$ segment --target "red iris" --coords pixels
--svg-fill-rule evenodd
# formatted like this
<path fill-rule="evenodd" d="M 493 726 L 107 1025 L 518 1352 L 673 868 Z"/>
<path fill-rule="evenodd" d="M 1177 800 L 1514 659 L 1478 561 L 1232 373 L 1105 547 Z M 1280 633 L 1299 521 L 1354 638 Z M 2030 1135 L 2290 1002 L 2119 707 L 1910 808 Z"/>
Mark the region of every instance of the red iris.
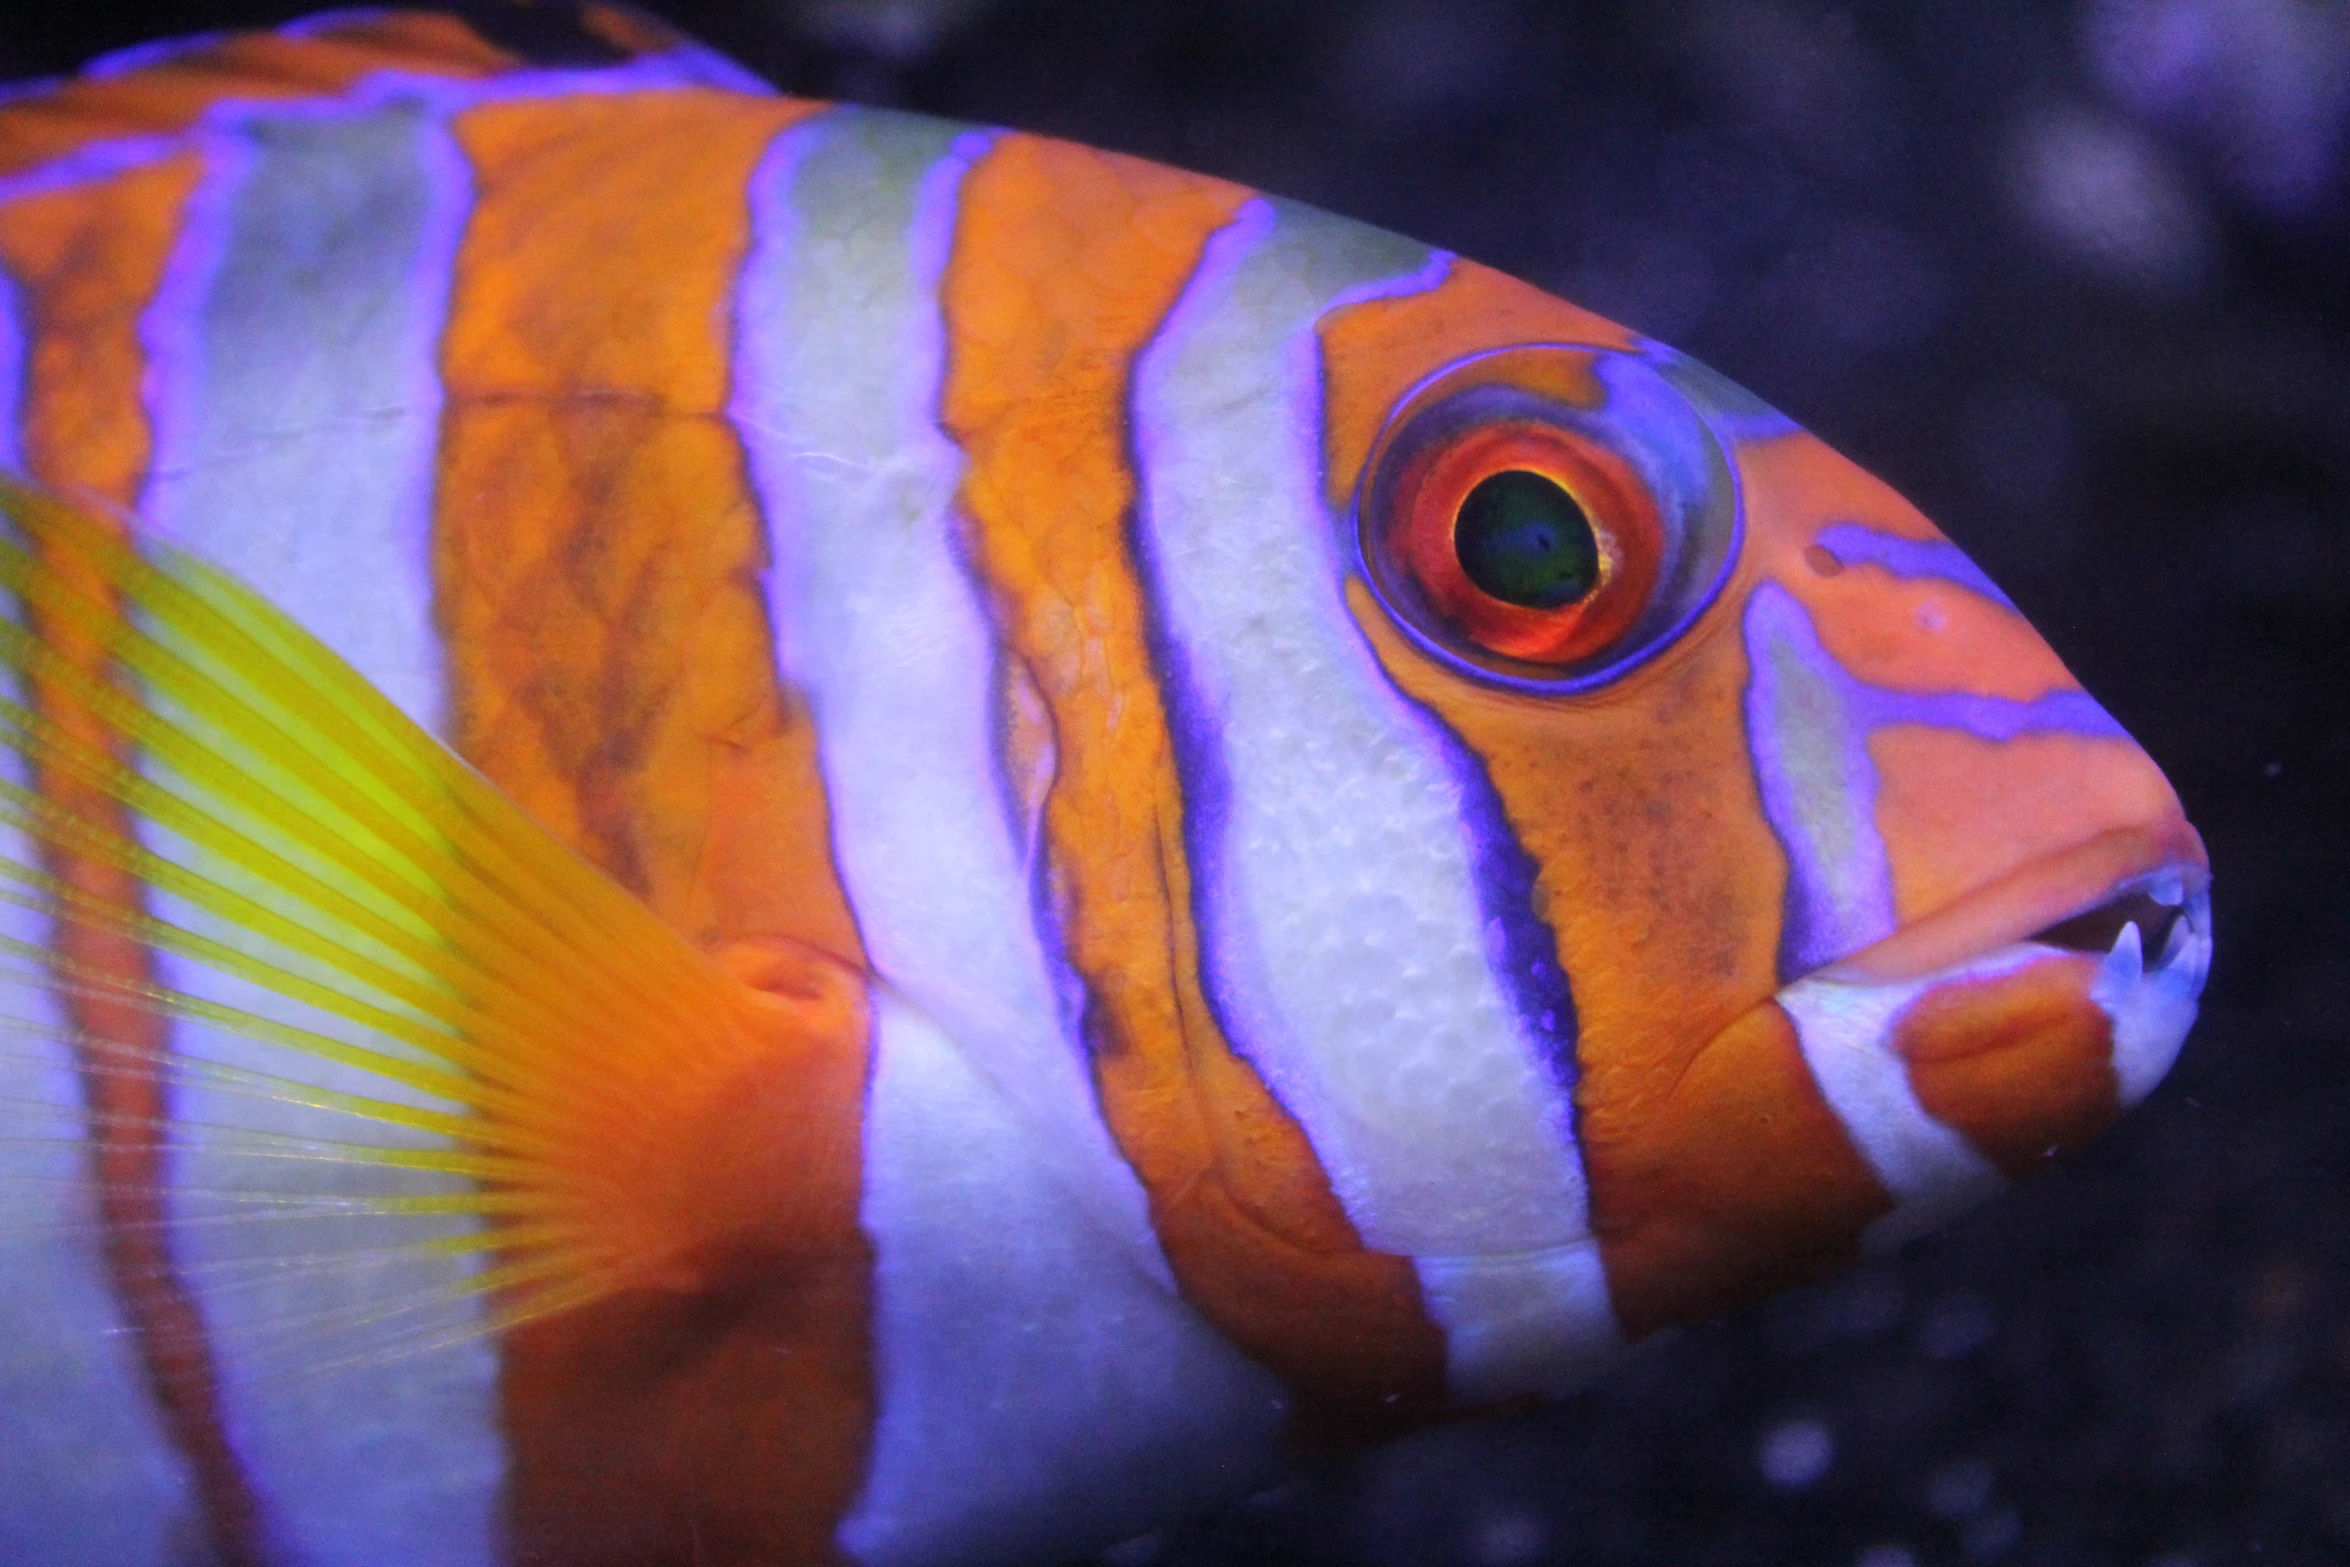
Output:
<path fill-rule="evenodd" d="M 1380 489 L 1381 515 L 1372 521 L 1378 553 L 1408 576 L 1429 608 L 1463 640 L 1491 654 L 1535 664 L 1577 664 L 1604 651 L 1631 628 L 1654 593 L 1664 553 L 1663 527 L 1647 488 L 1621 457 L 1604 445 L 1559 425 L 1523 417 L 1476 424 L 1412 450 Z M 1480 588 L 1462 562 L 1462 510 L 1479 485 L 1501 473 L 1535 474 L 1566 493 L 1588 521 L 1598 556 L 1596 583 L 1571 601 L 1546 608 L 1510 602 Z"/>

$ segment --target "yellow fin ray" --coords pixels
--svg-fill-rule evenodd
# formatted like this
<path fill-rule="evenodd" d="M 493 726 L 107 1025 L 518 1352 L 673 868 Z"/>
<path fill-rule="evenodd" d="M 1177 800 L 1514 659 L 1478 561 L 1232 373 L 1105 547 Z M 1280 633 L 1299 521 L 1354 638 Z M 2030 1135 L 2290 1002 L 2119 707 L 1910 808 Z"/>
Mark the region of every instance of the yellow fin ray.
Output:
<path fill-rule="evenodd" d="M 525 910 L 496 901 L 483 919 L 464 895 L 467 866 L 460 856 L 449 859 L 451 887 L 435 890 L 420 859 L 432 853 L 430 838 L 417 837 L 393 817 L 370 811 L 333 770 L 322 774 L 318 790 L 292 798 L 265 790 L 260 780 L 281 772 L 290 754 L 275 744 L 251 746 L 251 732 L 214 726 L 213 745 L 79 671 L 63 666 L 18 628 L 0 624 L 0 659 L 15 663 L 29 675 L 58 682 L 124 739 L 181 773 L 211 801 L 231 801 L 289 845 L 352 876 L 434 935 L 464 938 L 445 947 L 440 979 L 450 985 L 497 988 L 502 969 L 546 960 L 547 950 L 517 950 L 506 933 Z M 311 875 L 296 881 L 270 846 L 180 796 L 168 817 L 153 810 L 157 786 L 67 739 L 54 739 L 36 719 L 22 751 L 36 763 L 58 753 L 82 777 L 146 819 L 245 864 L 314 911 L 363 928 L 380 943 L 392 938 L 368 909 Z M 163 693 L 195 701 L 222 694 L 179 659 L 138 659 L 150 677 L 174 680 Z M 87 630 L 98 611 L 49 583 L 41 601 L 49 609 L 65 608 Z M 524 1008 L 551 1000 L 577 1022 L 581 993 L 568 984 L 553 995 L 518 997 Z M 26 581 L 29 562 L 0 548 L 0 581 Z M 263 716 L 226 698 L 228 715 L 252 720 L 253 732 L 274 736 Z M 445 965 L 479 949 L 482 961 L 465 972 L 450 972 Z M 430 969 L 434 961 L 404 943 L 400 950 Z M 137 652 L 144 644 L 116 637 L 117 651 Z M 479 781 L 460 771 L 455 776 L 479 789 Z M 575 972 L 564 976 L 573 983 L 590 976 Z"/>
<path fill-rule="evenodd" d="M 0 797 L 0 855 L 0 902 L 101 940 L 96 960 L 0 931 L 0 984 L 41 990 L 107 1026 L 0 1018 L 0 1028 L 43 1044 L 52 1069 L 70 1047 L 75 1081 L 199 1096 L 207 1107 L 190 1119 L 111 1109 L 105 1092 L 54 1109 L 92 1143 L 202 1164 L 152 1206 L 160 1224 L 219 1220 L 455 1222 L 387 1250 L 459 1263 L 435 1298 L 478 1300 L 476 1326 L 504 1327 L 635 1287 L 673 1287 L 725 1225 L 770 1233 L 781 1221 L 729 1191 L 708 1202 L 689 1177 L 702 1127 L 806 1048 L 781 1015 L 533 821 L 280 611 L 216 570 L 172 548 L 127 542 L 106 520 L 0 475 L 0 678 L 0 754 L 15 758 Z M 861 1019 L 861 985 L 835 975 L 818 1004 Z M 331 1274 L 330 1254 L 296 1245 L 298 1267 Z M 258 1126 L 236 1125 L 235 1105 L 253 1106 Z M 358 1230 L 335 1250 L 368 1251 Z M 124 967 L 121 951 L 163 955 Z M 401 1191 L 401 1179 L 455 1184 Z M 322 1116 L 353 1131 L 322 1136 Z"/>

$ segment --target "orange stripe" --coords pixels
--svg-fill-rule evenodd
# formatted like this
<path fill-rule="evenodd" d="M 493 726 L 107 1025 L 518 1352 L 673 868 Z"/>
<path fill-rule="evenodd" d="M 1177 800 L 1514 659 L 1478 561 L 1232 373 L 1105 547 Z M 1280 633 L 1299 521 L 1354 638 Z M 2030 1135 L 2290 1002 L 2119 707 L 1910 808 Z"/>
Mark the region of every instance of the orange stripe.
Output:
<path fill-rule="evenodd" d="M 187 130 L 211 105 L 228 100 L 279 100 L 338 95 L 368 72 L 393 68 L 459 78 L 491 76 L 518 64 L 513 57 L 492 48 L 454 18 L 421 13 L 396 13 L 359 19 L 299 39 L 270 33 L 240 35 L 119 76 L 68 81 L 53 91 L 0 108 L 0 176 L 20 173 L 99 141 L 131 136 L 169 134 Z"/>
<path fill-rule="evenodd" d="M 126 508 L 137 499 L 153 443 L 140 392 L 145 364 L 136 328 L 161 279 L 185 202 L 202 169 L 197 159 L 184 156 L 101 183 L 0 207 L 0 261 L 23 290 L 28 319 L 23 446 L 26 467 L 42 483 Z M 123 1001 L 61 989 L 60 999 L 83 1061 L 83 1091 L 94 1120 L 89 1133 L 107 1269 L 131 1327 L 169 1439 L 187 1460 L 216 1555 L 234 1565 L 263 1560 L 259 1501 L 221 1426 L 214 1361 L 203 1320 L 173 1258 L 163 1130 L 172 1109 L 161 1071 L 173 1044 L 166 1019 Z M 127 936 L 61 919 L 51 940 L 61 965 L 137 994 L 155 983 L 153 953 Z M 67 886 L 129 913 L 143 910 L 143 888 L 134 876 L 97 860 L 45 847 L 47 868 Z M 135 829 L 118 803 L 68 772 L 37 766 L 34 787 L 69 816 L 129 838 Z M 128 747 L 64 686 L 38 680 L 32 703 L 73 738 L 128 758 Z M 100 641 L 61 618 L 34 613 L 31 628 L 74 668 L 104 677 L 111 663 Z M 76 588 L 104 600 L 110 592 L 79 564 L 60 567 Z"/>
<path fill-rule="evenodd" d="M 455 732 L 459 748 L 535 814 L 690 934 L 785 933 L 854 958 L 855 930 L 829 867 L 809 727 L 779 692 L 759 575 L 765 568 L 763 536 L 739 446 L 728 422 L 728 301 L 749 240 L 743 187 L 770 138 L 821 106 L 692 91 L 493 105 L 459 116 L 456 134 L 478 173 L 480 201 L 461 248 L 443 360 L 448 399 L 436 558 L 440 616 L 454 646 Z"/>
<path fill-rule="evenodd" d="M 762 594 L 763 536 L 726 406 L 729 299 L 750 238 L 743 190 L 770 138 L 820 107 L 697 91 L 485 105 L 455 121 L 480 194 L 459 255 L 442 361 L 447 393 L 435 552 L 437 607 L 449 648 L 457 747 L 537 817 L 705 944 L 784 934 L 854 959 L 855 931 L 833 871 L 810 727 L 779 690 Z M 631 1293 L 510 1334 L 502 1382 L 518 1555 L 565 1563 L 829 1559 L 831 1533 L 858 1485 L 872 1420 L 869 1333 L 870 1254 L 854 1220 L 864 1065 L 859 1052 L 794 1078 L 792 1115 L 824 1166 L 815 1184 L 848 1197 L 811 1221 L 831 1228 L 798 1239 L 821 1262 L 779 1271 L 771 1256 L 712 1262 L 693 1293 Z"/>
<path fill-rule="evenodd" d="M 1006 637 L 1048 710 L 1059 770 L 1046 797 L 1046 835 L 1065 901 L 1069 958 L 1091 993 L 1088 1022 L 1107 1121 L 1149 1195 L 1155 1225 L 1186 1297 L 1232 1341 L 1295 1384 L 1319 1417 L 1402 1420 L 1425 1415 L 1442 1397 L 1443 1344 L 1423 1311 L 1408 1262 L 1364 1251 L 1303 1132 L 1223 1038 L 1202 997 L 1182 825 L 1184 806 L 1126 530 L 1136 494 L 1124 423 L 1130 367 L 1190 278 L 1208 238 L 1250 194 L 1226 184 L 1041 138 L 1007 136 L 969 174 L 944 294 L 950 341 L 944 420 L 971 463 L 961 496 Z"/>

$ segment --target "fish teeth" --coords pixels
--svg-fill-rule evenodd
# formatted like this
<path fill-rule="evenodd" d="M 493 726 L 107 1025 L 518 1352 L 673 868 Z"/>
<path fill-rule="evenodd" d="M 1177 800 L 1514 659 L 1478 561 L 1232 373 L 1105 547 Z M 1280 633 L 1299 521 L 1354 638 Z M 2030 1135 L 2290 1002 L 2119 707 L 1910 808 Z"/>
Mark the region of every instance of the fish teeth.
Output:
<path fill-rule="evenodd" d="M 2166 941 L 2153 966 L 2157 970 L 2166 970 L 2183 955 L 2192 939 L 2192 915 L 2187 915 L 2173 922 Z"/>
<path fill-rule="evenodd" d="M 2100 982 L 2125 989 L 2138 983 L 2144 972 L 2142 938 L 2138 925 L 2133 921 L 2122 924 L 2113 947 L 2101 965 Z"/>
<path fill-rule="evenodd" d="M 2165 906 L 2174 907 L 2183 906 L 2186 900 L 2184 875 L 2178 868 L 2171 868 L 2158 873 L 2150 880 L 2145 889 L 2146 895 Z"/>

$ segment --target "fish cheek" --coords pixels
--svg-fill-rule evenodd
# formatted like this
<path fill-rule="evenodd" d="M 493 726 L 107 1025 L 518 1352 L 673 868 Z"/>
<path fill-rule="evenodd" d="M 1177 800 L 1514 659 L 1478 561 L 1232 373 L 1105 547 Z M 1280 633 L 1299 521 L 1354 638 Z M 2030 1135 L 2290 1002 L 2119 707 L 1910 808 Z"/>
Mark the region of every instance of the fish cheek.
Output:
<path fill-rule="evenodd" d="M 1888 1203 L 1814 1085 L 1784 1019 L 1770 1006 L 1788 867 L 1756 793 L 1742 713 L 1748 663 L 1732 625 L 1741 596 L 1734 587 L 1678 647 L 1603 692 L 1563 699 L 1526 696 L 1478 684 L 1437 666 L 1404 642 L 1362 584 L 1349 584 L 1354 613 L 1391 679 L 1450 726 L 1485 763 L 1513 830 L 1539 868 L 1537 898 L 1556 935 L 1578 1014 L 1577 1136 L 1614 1308 L 1631 1335 L 1698 1315 L 1853 1254 L 1863 1225 Z"/>
<path fill-rule="evenodd" d="M 1528 695 L 1484 685 L 1442 667 L 1404 642 L 1362 582 L 1348 584 L 1353 612 L 1390 679 L 1450 728 L 1484 764 L 1514 834 L 1538 868 L 1538 895 L 1573 989 L 1579 1028 L 1580 1111 L 1605 1122 L 1617 1106 L 1635 1107 L 1678 1074 L 1711 1037 L 1776 989 L 1775 951 L 1786 877 L 1785 859 L 1763 816 L 1746 748 L 1742 709 L 1747 664 L 1735 637 L 1701 625 L 1676 649 L 1601 692 L 1562 698 Z M 1709 623 L 1734 613 L 1718 605 Z"/>

